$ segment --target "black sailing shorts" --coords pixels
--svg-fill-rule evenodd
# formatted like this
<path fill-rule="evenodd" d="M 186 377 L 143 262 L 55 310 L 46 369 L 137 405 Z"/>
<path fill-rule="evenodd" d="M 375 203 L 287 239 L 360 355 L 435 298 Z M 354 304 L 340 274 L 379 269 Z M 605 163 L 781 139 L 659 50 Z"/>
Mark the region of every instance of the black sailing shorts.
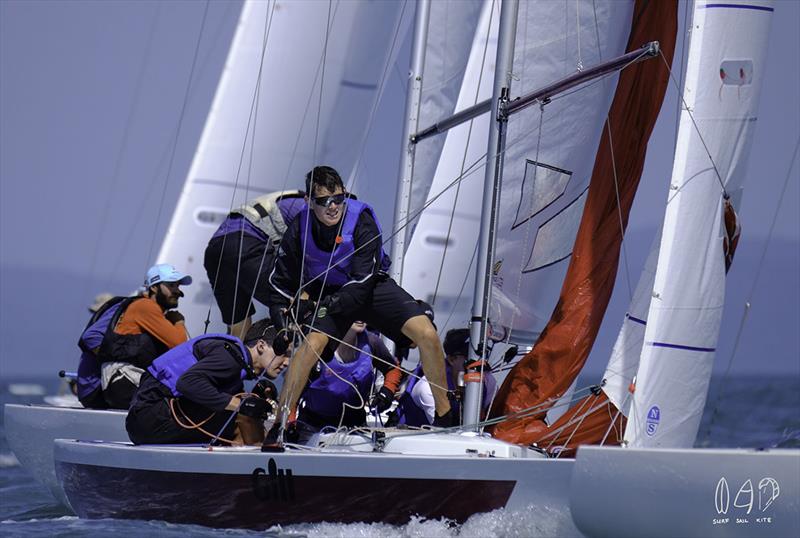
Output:
<path fill-rule="evenodd" d="M 250 235 L 234 232 L 221 236 L 212 238 L 205 251 L 204 264 L 218 306 L 225 324 L 231 325 L 255 314 L 255 308 L 251 301 L 251 297 L 266 305 L 268 289 L 268 278 L 273 266 L 274 258 L 274 249 L 272 245 Z"/>
<path fill-rule="evenodd" d="M 354 321 L 363 321 L 397 343 L 408 343 L 408 338 L 402 334 L 401 328 L 410 318 L 424 314 L 424 310 L 409 293 L 402 288 L 391 278 L 386 277 L 377 282 L 374 288 L 371 299 L 367 304 L 351 314 L 328 314 L 320 319 L 319 312 L 311 325 L 316 330 L 339 340 L 344 336 Z"/>

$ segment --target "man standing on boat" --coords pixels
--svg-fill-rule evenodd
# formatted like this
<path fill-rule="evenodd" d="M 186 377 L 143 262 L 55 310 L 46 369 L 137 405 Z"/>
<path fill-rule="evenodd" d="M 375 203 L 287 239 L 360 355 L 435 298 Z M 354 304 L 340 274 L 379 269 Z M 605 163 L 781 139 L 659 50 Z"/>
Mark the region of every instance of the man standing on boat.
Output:
<path fill-rule="evenodd" d="M 355 320 L 362 320 L 393 340 L 402 340 L 404 336 L 418 346 L 423 364 L 432 386 L 436 413 L 434 425 L 450 426 L 455 424 L 447 396 L 443 351 L 435 329 L 420 304 L 390 278 L 387 271 L 390 262 L 382 247 L 381 228 L 371 206 L 347 196 L 340 176 L 332 167 L 318 166 L 306 175 L 306 203 L 294 221 L 289 225 L 278 250 L 270 280 L 270 313 L 280 331 L 274 344 L 276 351 L 286 347 L 290 341 L 289 330 L 295 325 L 308 330 L 303 343 L 294 357 L 281 392 L 278 425 L 283 414 L 292 412 L 308 380 L 310 372 L 332 338 L 339 342 Z M 264 445 L 278 441 L 279 428 L 273 426 Z M 299 300 L 302 292 L 308 293 L 310 301 Z"/>
<path fill-rule="evenodd" d="M 197 337 L 169 351 L 154 361 L 143 375 L 141 384 L 133 399 L 126 421 L 126 427 L 131 441 L 138 444 L 177 443 L 205 443 L 216 439 L 235 444 L 258 444 L 263 438 L 263 420 L 272 407 L 267 400 L 255 395 L 244 396 L 243 378 L 252 379 L 261 374 L 270 379 L 276 378 L 289 362 L 286 355 L 277 356 L 269 344 L 276 332 L 270 321 L 266 319 L 253 324 L 244 341 L 230 335 L 210 334 Z M 234 412 L 239 413 L 234 421 Z"/>
<path fill-rule="evenodd" d="M 143 294 L 132 297 L 116 297 L 106 302 L 95 313 L 80 338 L 79 345 L 83 351 L 78 371 L 78 383 L 79 399 L 85 407 L 127 409 L 144 370 L 158 356 L 188 339 L 183 316 L 175 309 L 178 305 L 179 298 L 183 296 L 179 286 L 191 284 L 193 278 L 180 272 L 171 264 L 156 264 L 148 270 L 145 279 L 145 290 Z"/>
<path fill-rule="evenodd" d="M 251 316 L 256 312 L 251 299 L 267 304 L 267 277 L 272 269 L 275 249 L 280 242 L 288 224 L 293 220 L 303 203 L 304 192 L 294 190 L 267 194 L 250 201 L 230 213 L 213 235 L 205 251 L 204 265 L 224 322 L 228 325 L 230 334 L 240 337 L 246 334 L 251 324 Z"/>

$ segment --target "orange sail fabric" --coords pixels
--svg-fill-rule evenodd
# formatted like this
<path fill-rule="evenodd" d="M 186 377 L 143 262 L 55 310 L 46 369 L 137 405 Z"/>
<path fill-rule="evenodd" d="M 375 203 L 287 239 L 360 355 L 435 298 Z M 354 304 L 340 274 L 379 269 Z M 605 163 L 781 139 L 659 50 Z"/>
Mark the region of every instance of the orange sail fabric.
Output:
<path fill-rule="evenodd" d="M 577 402 L 570 409 L 548 428 L 548 432 L 534 441 L 540 447 L 551 453 L 557 453 L 561 456 L 574 457 L 578 445 L 591 444 L 619 445 L 623 437 L 626 420 L 625 416 L 619 413 L 615 405 L 609 400 L 603 391 L 598 394 L 590 394 Z"/>
<path fill-rule="evenodd" d="M 620 212 L 625 226 L 643 168 L 648 140 L 657 119 L 669 79 L 669 70 L 660 57 L 630 66 L 621 72 L 607 124 L 599 145 L 587 198 L 569 266 L 555 310 L 533 349 L 516 365 L 503 384 L 492 407 L 491 416 L 497 417 L 556 400 L 566 391 L 585 363 L 597 334 L 613 290 L 621 247 Z M 674 53 L 677 28 L 677 1 L 636 0 L 627 51 L 637 50 L 647 41 L 658 40 L 664 57 L 670 64 Z M 507 441 L 527 444 L 539 438 L 549 430 L 543 419 L 547 410 L 543 407 L 541 412 L 533 416 L 506 420 L 493 428 L 494 436 Z M 619 190 L 619 208 L 615 189 L 615 166 Z"/>

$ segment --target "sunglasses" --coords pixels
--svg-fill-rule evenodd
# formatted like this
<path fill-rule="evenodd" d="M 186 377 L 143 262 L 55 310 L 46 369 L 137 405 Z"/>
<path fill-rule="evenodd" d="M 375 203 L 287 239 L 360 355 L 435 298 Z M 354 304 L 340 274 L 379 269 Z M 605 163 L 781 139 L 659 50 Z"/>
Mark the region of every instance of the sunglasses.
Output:
<path fill-rule="evenodd" d="M 335 195 L 331 196 L 326 196 L 314 197 L 313 200 L 316 205 L 321 206 L 327 208 L 333 204 L 342 205 L 348 196 L 344 193 Z"/>

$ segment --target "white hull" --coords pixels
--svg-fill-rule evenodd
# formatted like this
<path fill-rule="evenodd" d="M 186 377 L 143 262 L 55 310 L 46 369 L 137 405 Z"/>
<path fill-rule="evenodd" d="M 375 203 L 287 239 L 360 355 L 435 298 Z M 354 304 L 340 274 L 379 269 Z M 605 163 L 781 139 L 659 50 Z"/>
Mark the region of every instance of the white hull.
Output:
<path fill-rule="evenodd" d="M 82 439 L 99 439 L 113 441 L 127 441 L 128 437 L 125 428 L 126 411 L 99 410 L 33 405 L 5 404 L 4 423 L 6 437 L 10 447 L 20 463 L 39 482 L 46 486 L 58 501 L 68 506 L 66 498 L 55 473 L 53 455 L 53 444 L 55 439 L 67 437 Z"/>
<path fill-rule="evenodd" d="M 533 505 L 563 510 L 566 505 L 573 460 L 550 460 L 533 451 L 491 439 L 455 434 L 431 434 L 389 439 L 383 452 L 365 452 L 372 447 L 367 438 L 351 436 L 359 444 L 318 450 L 292 450 L 282 453 L 263 453 L 257 448 L 218 448 L 167 446 L 136 446 L 126 443 L 93 443 L 57 440 L 55 451 L 57 473 L 72 506 L 81 518 L 154 519 L 219 527 L 267 528 L 273 525 L 318 522 L 379 522 L 403 524 L 415 515 L 430 518 L 445 518 L 460 522 L 475 514 L 500 508 L 521 509 Z M 148 503 L 142 505 L 140 492 L 147 491 Z"/>
<path fill-rule="evenodd" d="M 800 537 L 800 450 L 780 449 L 765 450 L 741 449 L 640 449 L 585 446 L 578 451 L 570 489 L 570 505 L 573 519 L 580 530 L 589 536 L 640 537 L 760 537 Z"/>

